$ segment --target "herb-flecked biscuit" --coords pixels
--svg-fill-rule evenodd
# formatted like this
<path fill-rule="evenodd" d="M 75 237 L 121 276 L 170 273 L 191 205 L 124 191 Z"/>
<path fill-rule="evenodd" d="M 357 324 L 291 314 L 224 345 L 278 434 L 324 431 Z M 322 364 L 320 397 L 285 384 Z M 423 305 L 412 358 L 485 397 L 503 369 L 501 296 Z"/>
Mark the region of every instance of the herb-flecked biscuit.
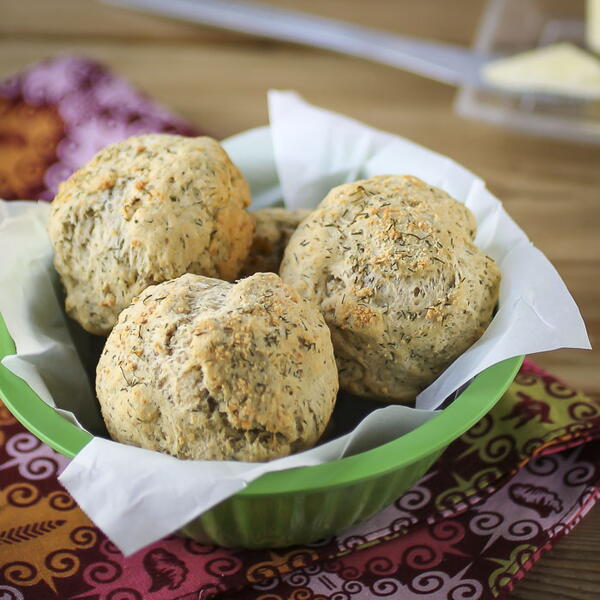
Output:
<path fill-rule="evenodd" d="M 123 311 L 109 336 L 97 367 L 96 388 L 104 419 L 111 437 L 117 441 L 167 453 L 185 459 L 223 459 L 262 461 L 286 455 L 313 446 L 322 434 L 332 413 L 338 388 L 337 372 L 329 331 L 317 307 L 302 298 L 276 275 L 260 273 L 233 284 L 191 274 L 148 288 Z"/>
<path fill-rule="evenodd" d="M 280 270 L 282 279 L 319 306 L 331 330 L 342 389 L 360 395 L 402 402 L 411 400 L 428 385 L 456 358 L 479 338 L 489 323 L 498 297 L 500 273 L 494 261 L 475 246 L 476 220 L 469 210 L 446 193 L 413 176 L 379 176 L 334 188 L 290 238 Z"/>
<path fill-rule="evenodd" d="M 289 210 L 280 208 L 254 210 L 251 214 L 255 222 L 255 231 L 252 245 L 248 254 L 247 259 L 239 276 L 248 276 L 258 272 L 278 272 L 285 248 L 291 236 L 298 226 L 300 222 L 310 214 L 309 210 L 300 209 L 296 210 Z"/>
<path fill-rule="evenodd" d="M 88 331 L 97 334 L 108 334 L 122 309 L 149 285 L 174 278 L 187 272 L 233 280 L 238 274 L 251 244 L 254 225 L 245 208 L 250 202 L 249 186 L 217 141 L 207 137 L 193 138 L 162 134 L 151 134 L 131 138 L 105 148 L 61 185 L 51 206 L 49 233 L 55 252 L 55 265 L 66 291 L 66 311 Z"/>

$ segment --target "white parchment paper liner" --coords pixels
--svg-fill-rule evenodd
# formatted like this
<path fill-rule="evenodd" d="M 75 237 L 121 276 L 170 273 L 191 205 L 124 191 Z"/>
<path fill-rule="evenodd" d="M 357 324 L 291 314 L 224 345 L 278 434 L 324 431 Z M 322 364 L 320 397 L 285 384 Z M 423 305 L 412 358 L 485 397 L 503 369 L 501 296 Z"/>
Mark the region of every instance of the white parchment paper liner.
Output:
<path fill-rule="evenodd" d="M 477 244 L 497 261 L 503 273 L 499 310 L 484 336 L 417 398 L 417 409 L 391 405 L 369 414 L 352 433 L 303 453 L 266 463 L 187 461 L 95 437 L 73 460 L 59 478 L 87 514 L 126 555 L 174 531 L 267 472 L 318 464 L 371 448 L 401 436 L 438 414 L 433 410 L 458 387 L 489 366 L 512 356 L 564 347 L 590 348 L 579 310 L 552 265 L 531 243 L 480 179 L 451 160 L 397 136 L 375 130 L 350 119 L 309 105 L 292 92 L 269 92 L 272 147 L 261 130 L 239 135 L 223 143 L 234 161 L 251 181 L 255 207 L 268 205 L 282 197 L 289 208 L 315 207 L 332 186 L 381 173 L 412 174 L 444 189 L 468 205 L 478 219 Z M 61 303 L 60 290 L 51 263 L 52 253 L 45 229 L 49 206 L 42 203 L 0 203 L 0 311 L 17 346 L 17 355 L 5 358 L 2 364 L 27 381 L 40 397 L 75 423 L 95 432 L 99 426 L 97 405 L 87 377 L 69 334 Z M 273 154 L 282 187 L 273 182 L 271 174 Z"/>

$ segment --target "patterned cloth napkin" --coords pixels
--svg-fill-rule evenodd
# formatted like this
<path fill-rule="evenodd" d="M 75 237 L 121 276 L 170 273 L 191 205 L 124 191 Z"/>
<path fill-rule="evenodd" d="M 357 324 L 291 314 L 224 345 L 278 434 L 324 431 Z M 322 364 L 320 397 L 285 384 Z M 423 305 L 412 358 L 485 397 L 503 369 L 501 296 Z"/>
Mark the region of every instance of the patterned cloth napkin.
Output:
<path fill-rule="evenodd" d="M 73 600 L 199 600 L 211 597 L 242 599 L 342 600 L 356 598 L 492 599 L 504 597 L 542 554 L 578 523 L 600 496 L 600 402 L 590 400 L 527 361 L 506 394 L 486 417 L 450 446 L 427 474 L 395 503 L 370 520 L 337 536 L 305 547 L 258 551 L 234 550 L 205 546 L 172 535 L 126 559 L 90 521 L 55 479 L 68 462 L 21 427 L 0 403 L 0 599 Z M 141 132 L 160 131 L 193 134 L 193 129 L 99 65 L 81 58 L 60 57 L 38 65 L 0 84 L 0 197 L 51 199 L 59 183 L 104 145 Z"/>

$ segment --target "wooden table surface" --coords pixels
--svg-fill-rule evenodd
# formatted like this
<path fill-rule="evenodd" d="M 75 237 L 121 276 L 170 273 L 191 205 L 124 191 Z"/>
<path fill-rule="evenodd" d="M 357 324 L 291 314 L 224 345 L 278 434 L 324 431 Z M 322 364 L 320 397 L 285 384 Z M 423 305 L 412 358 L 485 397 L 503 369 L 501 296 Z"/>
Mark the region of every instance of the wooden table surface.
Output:
<path fill-rule="evenodd" d="M 120 9 L 91 0 L 0 0 L 0 78 L 39 59 L 61 52 L 80 52 L 99 59 L 215 137 L 223 137 L 267 122 L 265 94 L 268 88 L 295 89 L 311 102 L 351 116 L 382 129 L 402 135 L 449 156 L 482 176 L 510 213 L 559 270 L 580 307 L 594 346 L 600 342 L 600 147 L 535 138 L 459 118 L 452 111 L 455 89 L 388 67 L 328 52 L 191 25 Z M 477 0 L 398 0 L 394 3 L 387 0 L 279 0 L 277 4 L 393 31 L 467 45 L 471 43 L 484 3 Z M 600 598 L 600 507 L 595 508 L 576 530 L 543 557 L 512 595 L 515 600 L 555 598 L 584 599 Z M 600 348 L 590 352 L 564 350 L 534 357 L 543 366 L 596 398 L 600 398 Z"/>

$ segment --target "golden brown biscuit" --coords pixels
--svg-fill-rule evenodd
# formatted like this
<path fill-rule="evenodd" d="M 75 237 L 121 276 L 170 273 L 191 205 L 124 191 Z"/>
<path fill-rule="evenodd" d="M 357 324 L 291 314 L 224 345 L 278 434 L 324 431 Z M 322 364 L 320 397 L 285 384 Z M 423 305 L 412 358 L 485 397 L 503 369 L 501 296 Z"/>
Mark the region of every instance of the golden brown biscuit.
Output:
<path fill-rule="evenodd" d="M 147 286 L 190 272 L 232 280 L 236 277 L 246 257 L 253 236 L 253 221 L 244 208 L 250 203 L 249 187 L 242 175 L 216 141 L 208 137 L 190 138 L 174 135 L 152 134 L 132 138 L 105 148 L 61 185 L 58 193 L 51 206 L 49 233 L 55 252 L 55 265 L 65 287 L 67 312 L 89 332 L 106 335 L 113 326 L 120 311 Z"/>
<path fill-rule="evenodd" d="M 316 306 L 303 299 L 276 275 L 260 273 L 234 284 L 191 274 L 148 288 L 121 314 L 107 341 L 97 368 L 96 390 L 110 436 L 117 441 L 163 452 L 185 459 L 223 459 L 263 461 L 311 447 L 319 439 L 332 413 L 338 388 L 337 374 L 329 330 Z"/>
<path fill-rule="evenodd" d="M 320 307 L 331 330 L 342 389 L 358 395 L 373 396 L 392 401 L 410 401 L 454 360 L 479 338 L 489 323 L 498 297 L 500 274 L 493 260 L 480 251 L 473 243 L 476 226 L 475 218 L 467 208 L 444 192 L 412 176 L 379 176 L 334 188 L 290 238 L 280 270 L 282 279 Z"/>
<path fill-rule="evenodd" d="M 246 277 L 258 272 L 278 272 L 285 248 L 291 236 L 302 220 L 310 214 L 310 210 L 289 210 L 281 208 L 255 210 L 251 214 L 255 221 L 255 231 L 252 245 L 239 277 Z"/>

